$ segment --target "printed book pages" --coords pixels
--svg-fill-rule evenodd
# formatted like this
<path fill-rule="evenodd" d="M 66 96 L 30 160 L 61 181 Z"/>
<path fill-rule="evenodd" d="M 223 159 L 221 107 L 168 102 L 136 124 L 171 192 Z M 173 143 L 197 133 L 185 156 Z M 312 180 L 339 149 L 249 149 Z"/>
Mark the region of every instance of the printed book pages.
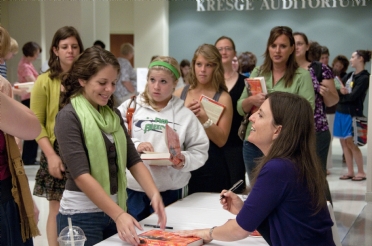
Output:
<path fill-rule="evenodd" d="M 169 151 L 168 153 L 164 152 L 149 152 L 145 151 L 142 155 L 141 153 L 141 158 L 146 164 L 151 165 L 162 166 L 166 166 L 173 165 L 173 164 L 170 160 L 171 156 L 176 156 L 181 153 L 180 143 L 178 135 L 169 125 L 166 125 L 165 134 L 165 140 L 167 144 Z"/>
<path fill-rule="evenodd" d="M 265 81 L 264 77 L 256 77 L 252 78 L 246 78 L 245 81 L 246 86 L 248 90 L 249 96 L 252 96 L 261 93 L 267 94 L 267 90 Z M 257 111 L 259 109 L 255 106 L 253 106 L 251 110 L 251 113 L 253 113 Z"/>
<path fill-rule="evenodd" d="M 203 106 L 206 113 L 211 120 L 217 125 L 225 108 L 226 107 L 222 104 L 202 94 L 199 100 Z"/>
<path fill-rule="evenodd" d="M 140 245 L 143 246 L 196 246 L 203 245 L 203 241 L 201 238 L 197 237 L 182 237 L 178 235 L 173 232 L 158 230 L 154 229 L 156 230 L 152 230 L 139 234 L 138 236 L 140 240 Z"/>
<path fill-rule="evenodd" d="M 29 93 L 30 93 L 34 84 L 34 82 L 27 82 L 21 83 L 17 82 L 14 84 L 14 88 L 19 89 L 24 89 Z"/>

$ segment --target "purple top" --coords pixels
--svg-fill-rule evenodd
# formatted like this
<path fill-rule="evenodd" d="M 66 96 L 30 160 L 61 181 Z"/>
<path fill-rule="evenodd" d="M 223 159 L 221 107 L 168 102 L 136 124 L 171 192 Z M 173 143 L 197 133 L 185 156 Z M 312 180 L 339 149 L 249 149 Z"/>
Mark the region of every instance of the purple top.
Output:
<path fill-rule="evenodd" d="M 314 215 L 314 211 L 311 207 L 311 199 L 305 184 L 298 183 L 298 175 L 295 166 L 291 161 L 283 159 L 273 159 L 266 163 L 260 172 L 256 182 L 242 208 L 236 218 L 238 224 L 246 231 L 253 232 L 266 218 L 268 221 L 272 245 L 315 245 L 319 246 L 324 245 L 334 245 L 331 228 L 333 224 L 326 204 L 320 212 Z"/>
<path fill-rule="evenodd" d="M 316 77 L 316 75 L 313 68 L 309 66 L 309 71 L 311 76 L 314 88 L 315 96 L 315 102 L 314 119 L 316 132 L 321 132 L 329 130 L 324 103 L 323 98 L 323 97 L 320 93 L 319 94 L 320 90 L 321 81 L 319 82 Z M 322 65 L 322 73 L 323 79 L 333 79 L 333 73 L 329 67 L 323 64 Z"/>

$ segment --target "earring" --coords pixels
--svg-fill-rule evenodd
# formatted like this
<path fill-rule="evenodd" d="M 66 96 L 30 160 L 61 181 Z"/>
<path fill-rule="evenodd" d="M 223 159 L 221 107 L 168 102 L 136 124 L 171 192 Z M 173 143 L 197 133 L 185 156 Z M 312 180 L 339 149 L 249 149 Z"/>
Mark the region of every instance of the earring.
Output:
<path fill-rule="evenodd" d="M 57 55 L 57 60 L 58 62 L 59 58 Z"/>

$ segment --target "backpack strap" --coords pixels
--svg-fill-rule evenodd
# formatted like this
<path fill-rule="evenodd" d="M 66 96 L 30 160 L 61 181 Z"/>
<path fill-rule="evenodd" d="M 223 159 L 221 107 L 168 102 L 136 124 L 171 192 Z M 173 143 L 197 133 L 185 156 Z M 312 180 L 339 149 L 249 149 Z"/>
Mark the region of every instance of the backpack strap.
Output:
<path fill-rule="evenodd" d="M 136 107 L 136 97 L 134 94 L 131 98 L 131 100 L 129 104 L 128 105 L 126 116 L 127 120 L 128 128 L 128 132 L 130 136 L 132 136 L 131 131 L 132 133 L 132 121 L 133 115 L 135 111 Z M 132 104 L 133 102 L 134 106 L 135 107 L 130 107 Z"/>
<path fill-rule="evenodd" d="M 313 61 L 311 65 L 314 71 L 316 77 L 319 83 L 320 82 L 323 80 L 322 69 L 322 63 L 318 61 Z"/>

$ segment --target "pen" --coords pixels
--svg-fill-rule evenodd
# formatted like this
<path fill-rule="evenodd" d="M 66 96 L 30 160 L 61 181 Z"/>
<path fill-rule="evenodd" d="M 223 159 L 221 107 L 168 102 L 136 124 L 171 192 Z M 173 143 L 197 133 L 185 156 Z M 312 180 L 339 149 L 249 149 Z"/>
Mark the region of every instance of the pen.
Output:
<path fill-rule="evenodd" d="M 158 225 L 144 224 L 145 227 L 160 228 L 160 226 Z M 173 227 L 170 227 L 166 226 L 165 229 L 173 229 Z"/>
<path fill-rule="evenodd" d="M 228 191 L 233 191 L 240 186 L 243 182 L 243 180 L 240 180 L 234 184 Z M 226 197 L 223 195 L 221 195 L 220 200 L 224 198 Z"/>

